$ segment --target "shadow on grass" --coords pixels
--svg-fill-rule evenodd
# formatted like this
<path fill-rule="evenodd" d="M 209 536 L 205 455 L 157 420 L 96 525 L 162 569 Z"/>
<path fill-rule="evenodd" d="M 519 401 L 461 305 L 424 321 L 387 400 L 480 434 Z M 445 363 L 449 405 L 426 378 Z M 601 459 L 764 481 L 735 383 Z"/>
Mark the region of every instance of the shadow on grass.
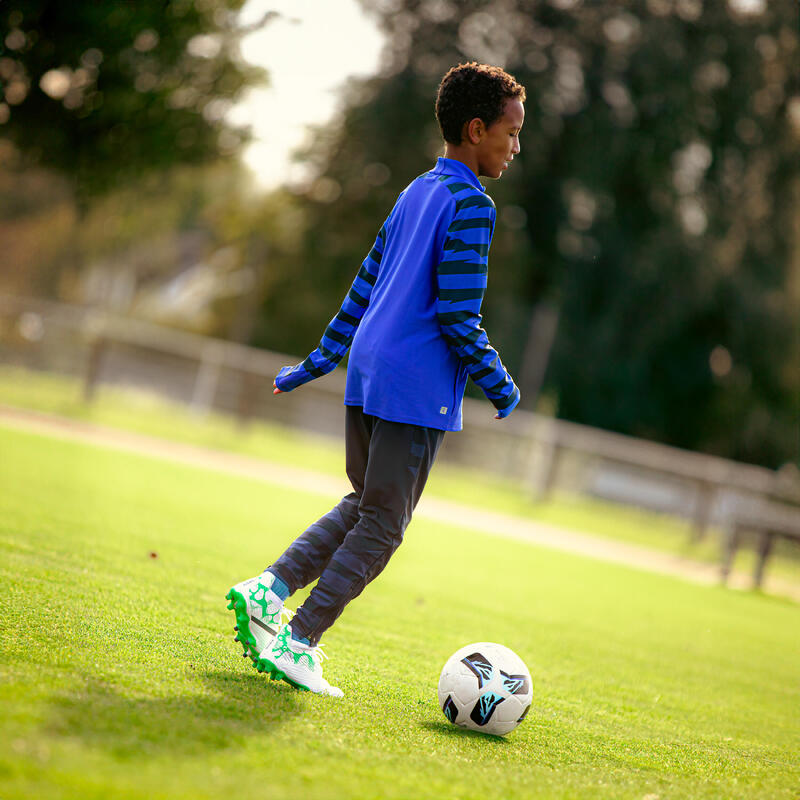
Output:
<path fill-rule="evenodd" d="M 790 607 L 797 607 L 799 604 L 796 599 L 783 595 L 768 593 L 760 588 L 752 588 L 748 590 L 739 590 L 744 594 L 748 594 L 752 597 L 756 597 L 761 601 L 777 606 Z M 724 587 L 730 589 L 729 587 Z"/>
<path fill-rule="evenodd" d="M 467 741 L 471 740 L 486 743 L 487 746 L 508 746 L 509 742 L 504 737 L 475 731 L 457 726 L 449 723 L 441 722 L 424 721 L 420 723 L 420 726 L 432 732 L 440 734 L 445 737 L 454 737 Z"/>
<path fill-rule="evenodd" d="M 47 727 L 47 733 L 80 739 L 89 746 L 103 748 L 123 756 L 143 753 L 149 750 L 161 752 L 194 753 L 234 746 L 253 736 L 272 733 L 299 710 L 298 694 L 285 684 L 271 682 L 259 675 L 246 675 L 217 671 L 196 674 L 205 685 L 205 692 L 184 695 L 131 697 L 112 687 L 90 678 L 84 690 L 53 699 L 53 715 Z"/>

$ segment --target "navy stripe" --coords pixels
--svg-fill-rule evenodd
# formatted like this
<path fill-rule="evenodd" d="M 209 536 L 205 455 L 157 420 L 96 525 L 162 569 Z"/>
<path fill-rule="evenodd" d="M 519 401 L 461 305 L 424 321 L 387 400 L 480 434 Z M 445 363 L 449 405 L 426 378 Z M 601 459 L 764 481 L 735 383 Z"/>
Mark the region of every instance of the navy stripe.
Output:
<path fill-rule="evenodd" d="M 302 363 L 303 368 L 311 375 L 315 378 L 321 377 L 327 374 L 325 371 L 315 366 L 311 360 L 310 355 Z"/>
<path fill-rule="evenodd" d="M 482 299 L 486 290 L 480 288 L 471 288 L 467 289 L 439 289 L 439 299 L 454 302 L 460 301 Z"/>
<path fill-rule="evenodd" d="M 476 315 L 471 311 L 463 310 L 461 311 L 443 312 L 437 313 L 438 320 L 441 326 L 448 326 L 462 323 Z"/>
<path fill-rule="evenodd" d="M 358 273 L 358 277 L 362 279 L 368 283 L 372 286 L 374 286 L 377 279 L 377 276 L 369 272 L 366 267 L 362 266 Z"/>
<path fill-rule="evenodd" d="M 448 231 L 456 231 L 478 229 L 491 228 L 492 224 L 490 219 L 481 217 L 473 219 L 458 221 L 453 221 L 449 226 Z"/>
<path fill-rule="evenodd" d="M 503 389 L 506 388 L 507 384 L 505 377 L 500 381 L 487 389 L 497 394 L 501 394 Z"/>
<path fill-rule="evenodd" d="M 494 205 L 490 198 L 482 194 L 473 194 L 456 201 L 456 213 L 467 208 L 484 207 L 488 209 L 493 209 Z"/>
<path fill-rule="evenodd" d="M 476 372 L 471 375 L 473 381 L 477 382 L 488 376 L 494 372 L 495 368 L 492 366 L 488 366 Z"/>
<path fill-rule="evenodd" d="M 468 275 L 485 274 L 489 271 L 487 263 L 458 260 L 459 261 L 444 261 L 439 264 L 436 271 L 441 275 Z"/>
<path fill-rule="evenodd" d="M 494 399 L 492 401 L 494 405 L 498 410 L 502 410 L 510 405 L 515 401 L 519 391 L 515 389 L 512 393 L 505 397 Z"/>
<path fill-rule="evenodd" d="M 461 358 L 464 363 L 468 365 L 472 364 L 478 366 L 482 364 L 482 359 L 479 354 L 475 354 L 468 352 L 464 352 L 462 347 L 461 350 L 462 353 Z M 455 344 L 458 344 L 457 339 Z"/>
<path fill-rule="evenodd" d="M 328 361 L 334 364 L 338 364 L 342 359 L 344 354 L 342 353 L 336 353 L 330 350 L 321 343 L 320 343 L 318 350 L 323 357 Z M 327 372 L 323 372 L 323 374 L 327 374 Z"/>
<path fill-rule="evenodd" d="M 463 182 L 455 182 L 451 183 L 447 183 L 445 184 L 452 194 L 455 194 L 462 191 L 466 189 L 470 189 L 475 190 L 475 188 L 472 184 Z"/>
<path fill-rule="evenodd" d="M 474 344 L 481 338 L 484 333 L 483 328 L 474 328 L 465 334 L 451 335 L 454 338 L 465 344 Z"/>
<path fill-rule="evenodd" d="M 326 330 L 323 338 L 327 337 L 346 347 L 350 345 L 352 341 L 353 335 L 346 335 L 329 326 Z"/>
<path fill-rule="evenodd" d="M 358 326 L 360 319 L 356 317 L 351 315 L 342 309 L 340 309 L 336 316 L 337 319 L 344 323 L 354 327 L 354 328 Z"/>
<path fill-rule="evenodd" d="M 347 296 L 357 305 L 365 309 L 368 305 L 368 300 L 357 293 L 354 288 L 351 288 Z"/>
<path fill-rule="evenodd" d="M 450 238 L 445 244 L 443 248 L 446 251 L 460 252 L 469 251 L 473 251 L 477 253 L 482 257 L 487 257 L 489 250 L 489 243 L 467 243 L 455 238 Z"/>

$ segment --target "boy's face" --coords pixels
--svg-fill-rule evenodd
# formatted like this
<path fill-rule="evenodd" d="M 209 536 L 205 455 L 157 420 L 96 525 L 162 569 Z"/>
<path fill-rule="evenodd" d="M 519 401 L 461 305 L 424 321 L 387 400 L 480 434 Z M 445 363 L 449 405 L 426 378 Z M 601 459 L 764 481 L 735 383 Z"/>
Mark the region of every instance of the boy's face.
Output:
<path fill-rule="evenodd" d="M 519 134 L 524 121 L 524 104 L 518 99 L 513 98 L 506 101 L 503 116 L 485 129 L 476 149 L 479 175 L 495 179 L 500 178 L 515 155 L 520 152 Z"/>

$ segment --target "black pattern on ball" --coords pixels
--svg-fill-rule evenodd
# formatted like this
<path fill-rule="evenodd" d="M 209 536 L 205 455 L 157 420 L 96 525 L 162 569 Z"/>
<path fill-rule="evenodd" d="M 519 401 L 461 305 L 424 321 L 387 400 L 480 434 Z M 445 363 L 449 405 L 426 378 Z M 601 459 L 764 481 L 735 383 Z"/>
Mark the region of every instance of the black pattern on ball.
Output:
<path fill-rule="evenodd" d="M 490 691 L 482 694 L 474 706 L 470 715 L 470 719 L 478 725 L 483 726 L 489 722 L 496 707 L 503 702 L 504 698 Z"/>
<path fill-rule="evenodd" d="M 524 675 L 510 675 L 502 670 L 500 670 L 504 687 L 509 693 L 517 695 L 524 695 L 528 693 L 530 689 L 528 676 Z"/>
<path fill-rule="evenodd" d="M 478 680 L 478 689 L 483 688 L 484 684 L 488 683 L 492 678 L 494 672 L 494 668 L 488 659 L 480 653 L 474 653 L 462 659 L 462 661 L 476 676 Z"/>
<path fill-rule="evenodd" d="M 449 694 L 442 707 L 442 709 L 449 722 L 455 723 L 458 714 L 458 710 L 455 703 Z"/>

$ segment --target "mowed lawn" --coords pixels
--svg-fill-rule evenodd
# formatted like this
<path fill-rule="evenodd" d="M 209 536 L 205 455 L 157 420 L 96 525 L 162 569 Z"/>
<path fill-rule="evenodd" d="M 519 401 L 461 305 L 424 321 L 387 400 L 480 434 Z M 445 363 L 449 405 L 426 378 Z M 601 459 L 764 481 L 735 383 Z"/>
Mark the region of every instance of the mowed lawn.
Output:
<path fill-rule="evenodd" d="M 81 381 L 75 377 L 27 370 L 0 364 L 0 404 L 92 424 L 239 454 L 343 478 L 344 458 L 342 441 L 334 437 L 324 437 L 264 420 L 254 420 L 242 427 L 234 418 L 220 413 L 199 415 L 188 413 L 186 407 L 149 392 L 114 386 L 102 386 L 90 404 L 83 401 Z M 425 494 L 467 505 L 492 509 L 607 539 L 630 543 L 683 559 L 717 564 L 720 556 L 719 531 L 712 531 L 700 542 L 690 539 L 688 522 L 679 518 L 624 506 L 568 491 L 556 492 L 545 501 L 536 497 L 524 477 L 503 476 L 440 459 L 430 478 Z M 767 568 L 768 584 L 770 576 L 800 584 L 800 550 L 796 542 L 777 540 Z M 745 536 L 733 567 L 750 576 L 755 562 L 754 537 Z M 296 402 L 291 396 L 272 399 L 277 403 Z"/>
<path fill-rule="evenodd" d="M 239 653 L 224 595 L 232 583 L 257 573 L 335 499 L 130 454 L 0 428 L 0 797 L 95 798 L 529 798 L 796 798 L 800 782 L 800 607 L 761 595 L 705 587 L 416 519 L 386 571 L 350 606 L 326 638 L 326 675 L 346 692 L 343 700 L 315 697 L 263 679 Z M 504 739 L 464 732 L 448 724 L 437 705 L 436 686 L 441 665 L 459 646 L 484 639 L 509 645 L 527 662 L 534 679 L 534 704 L 523 725 Z"/>

